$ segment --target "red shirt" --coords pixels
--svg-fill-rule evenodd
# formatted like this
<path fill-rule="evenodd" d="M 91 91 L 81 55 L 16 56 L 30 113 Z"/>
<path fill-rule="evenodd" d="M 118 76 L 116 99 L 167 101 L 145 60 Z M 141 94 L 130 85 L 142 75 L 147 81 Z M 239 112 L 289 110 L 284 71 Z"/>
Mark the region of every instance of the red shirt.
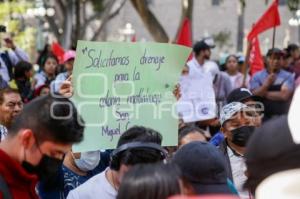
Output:
<path fill-rule="evenodd" d="M 37 177 L 34 175 L 28 173 L 21 165 L 21 164 L 14 160 L 10 157 L 3 151 L 0 148 L 0 174 L 4 179 L 9 189 L 13 199 L 38 199 L 38 197 L 35 190 L 35 187 L 37 183 Z M 1 191 L 0 194 L 0 199 L 4 198 L 3 197 Z"/>

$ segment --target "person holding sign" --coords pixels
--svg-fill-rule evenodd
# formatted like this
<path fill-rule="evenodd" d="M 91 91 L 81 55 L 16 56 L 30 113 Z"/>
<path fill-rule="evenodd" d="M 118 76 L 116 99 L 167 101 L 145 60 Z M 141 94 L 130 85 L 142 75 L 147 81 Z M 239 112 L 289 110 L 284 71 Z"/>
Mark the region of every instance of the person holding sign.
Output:
<path fill-rule="evenodd" d="M 60 87 L 61 87 L 62 83 L 63 82 L 68 79 L 71 75 L 73 70 L 74 60 L 75 60 L 76 52 L 72 50 L 70 50 L 66 52 L 65 51 L 63 59 L 66 72 L 61 72 L 63 73 L 58 74 L 55 80 L 56 81 L 52 81 L 50 87 L 52 92 L 58 92 Z"/>
<path fill-rule="evenodd" d="M 129 171 L 131 167 L 137 164 L 146 163 L 153 163 L 161 161 L 166 158 L 167 154 L 165 150 L 161 146 L 162 138 L 161 134 L 151 129 L 143 127 L 136 126 L 129 129 L 122 134 L 118 142 L 117 147 L 112 153 L 110 167 L 101 173 L 95 176 L 80 186 L 70 192 L 67 199 L 93 199 L 98 196 L 102 199 L 115 199 L 122 179 L 125 173 Z"/>

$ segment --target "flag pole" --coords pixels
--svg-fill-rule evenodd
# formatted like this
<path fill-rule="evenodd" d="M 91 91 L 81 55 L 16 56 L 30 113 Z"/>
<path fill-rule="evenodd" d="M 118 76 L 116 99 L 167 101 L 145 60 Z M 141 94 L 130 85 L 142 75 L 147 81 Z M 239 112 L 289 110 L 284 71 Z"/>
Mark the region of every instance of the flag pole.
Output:
<path fill-rule="evenodd" d="M 243 82 L 242 87 L 246 87 L 246 83 L 247 73 L 248 66 L 250 57 L 250 53 L 252 46 L 252 41 L 248 41 L 247 44 L 246 55 L 245 60 L 242 66 L 242 72 L 244 77 L 243 78 Z"/>
<path fill-rule="evenodd" d="M 275 46 L 275 42 L 276 30 L 276 26 L 274 26 L 273 29 L 273 35 L 272 44 L 272 48 L 273 50 Z"/>
<path fill-rule="evenodd" d="M 243 82 L 242 87 L 246 87 L 247 72 L 248 72 L 247 70 L 248 68 L 250 56 L 250 54 L 252 46 L 252 42 L 253 38 L 250 42 L 248 39 L 247 46 L 245 60 L 242 66 L 242 70 L 241 70 L 243 74 Z M 253 22 L 252 27 L 253 28 L 255 24 Z"/>
<path fill-rule="evenodd" d="M 276 26 L 273 27 L 273 32 L 272 45 L 272 52 L 273 50 L 275 46 L 275 42 L 276 30 Z M 274 54 L 272 53 L 272 58 L 271 62 L 273 62 L 274 58 Z M 274 73 L 274 69 L 273 68 L 272 73 Z"/>

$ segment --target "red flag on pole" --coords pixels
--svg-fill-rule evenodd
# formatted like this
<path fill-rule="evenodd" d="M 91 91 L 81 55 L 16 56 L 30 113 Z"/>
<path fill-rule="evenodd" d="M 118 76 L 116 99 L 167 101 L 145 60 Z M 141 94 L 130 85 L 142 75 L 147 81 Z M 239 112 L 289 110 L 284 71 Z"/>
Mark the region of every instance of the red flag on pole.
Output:
<path fill-rule="evenodd" d="M 176 43 L 180 45 L 189 46 L 187 47 L 192 47 L 192 38 L 191 23 L 189 19 L 187 18 L 185 18 L 183 22 L 180 30 L 178 36 Z M 189 61 L 192 57 L 192 54 L 191 54 L 188 59 Z"/>
<path fill-rule="evenodd" d="M 247 37 L 248 41 L 252 41 L 253 37 L 254 38 L 259 34 L 270 28 L 280 25 L 280 17 L 278 9 L 278 0 L 275 0 L 267 10 L 261 17 L 254 26 L 250 32 Z"/>
<path fill-rule="evenodd" d="M 190 47 L 192 46 L 192 42 L 191 35 L 192 37 L 191 28 L 190 20 L 187 18 L 185 18 L 182 24 L 181 29 L 178 35 L 177 42 L 177 44 L 186 46 Z"/>
<path fill-rule="evenodd" d="M 252 76 L 257 72 L 261 71 L 264 67 L 263 56 L 262 58 L 260 47 L 259 41 L 258 37 L 256 37 L 252 39 L 251 44 L 252 47 L 251 48 L 249 59 L 250 71 L 250 73 Z"/>
<path fill-rule="evenodd" d="M 60 64 L 64 63 L 63 62 L 63 60 L 64 52 L 65 52 L 63 48 L 62 48 L 58 42 L 53 42 L 51 48 L 53 53 L 58 59 Z"/>

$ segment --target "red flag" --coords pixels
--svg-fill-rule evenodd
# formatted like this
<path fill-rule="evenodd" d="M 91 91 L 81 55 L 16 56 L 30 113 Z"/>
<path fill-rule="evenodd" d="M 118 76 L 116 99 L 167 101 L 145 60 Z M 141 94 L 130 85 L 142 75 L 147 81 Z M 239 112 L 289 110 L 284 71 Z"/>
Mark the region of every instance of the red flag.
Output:
<path fill-rule="evenodd" d="M 278 0 L 275 0 L 265 13 L 264 13 L 254 26 L 250 32 L 247 37 L 248 41 L 250 41 L 254 38 L 259 34 L 270 28 L 280 25 L 280 17 L 278 9 Z"/>
<path fill-rule="evenodd" d="M 63 62 L 63 60 L 64 52 L 65 52 L 63 48 L 62 48 L 58 42 L 53 42 L 51 48 L 53 53 L 58 59 L 60 64 L 64 63 Z"/>
<path fill-rule="evenodd" d="M 191 28 L 190 20 L 187 18 L 185 18 L 182 24 L 181 29 L 178 35 L 177 42 L 177 44 L 186 46 L 190 47 L 192 46 L 192 42 L 191 35 L 192 37 Z"/>
<path fill-rule="evenodd" d="M 252 45 L 249 58 L 250 72 L 250 73 L 252 76 L 257 72 L 261 71 L 264 67 L 264 64 L 263 59 L 261 53 L 259 41 L 258 37 L 256 37 L 252 39 Z"/>
<path fill-rule="evenodd" d="M 136 42 L 136 34 L 134 34 L 131 38 L 131 42 Z"/>
<path fill-rule="evenodd" d="M 192 38 L 191 23 L 189 19 L 187 18 L 185 18 L 183 22 L 180 30 L 178 36 L 177 41 L 176 43 L 180 45 L 189 46 L 187 47 L 192 47 Z M 192 52 L 188 59 L 189 61 L 192 57 Z"/>

